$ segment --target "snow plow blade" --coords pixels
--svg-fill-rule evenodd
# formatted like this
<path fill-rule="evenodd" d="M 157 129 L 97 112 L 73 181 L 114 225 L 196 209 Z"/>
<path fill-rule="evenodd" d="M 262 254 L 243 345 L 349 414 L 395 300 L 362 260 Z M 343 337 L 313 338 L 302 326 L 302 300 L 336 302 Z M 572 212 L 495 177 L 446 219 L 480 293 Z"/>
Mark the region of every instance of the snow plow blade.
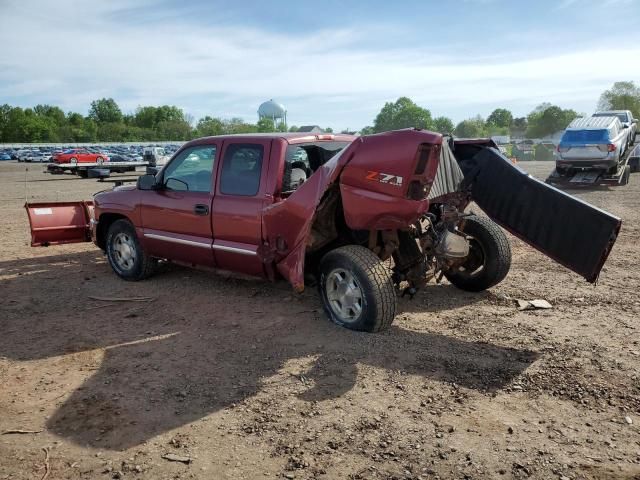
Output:
<path fill-rule="evenodd" d="M 73 202 L 25 203 L 29 220 L 31 233 L 31 246 L 45 246 L 62 244 L 86 242 L 91 241 L 90 228 L 90 222 L 93 215 L 93 202 L 87 201 Z"/>
<path fill-rule="evenodd" d="M 622 223 L 619 218 L 561 191 L 534 178 L 515 165 L 493 148 L 483 148 L 470 159 L 461 163 L 465 178 L 465 185 L 471 188 L 471 197 L 486 214 L 511 233 L 559 263 L 582 276 L 589 282 L 595 282 L 615 242 Z"/>

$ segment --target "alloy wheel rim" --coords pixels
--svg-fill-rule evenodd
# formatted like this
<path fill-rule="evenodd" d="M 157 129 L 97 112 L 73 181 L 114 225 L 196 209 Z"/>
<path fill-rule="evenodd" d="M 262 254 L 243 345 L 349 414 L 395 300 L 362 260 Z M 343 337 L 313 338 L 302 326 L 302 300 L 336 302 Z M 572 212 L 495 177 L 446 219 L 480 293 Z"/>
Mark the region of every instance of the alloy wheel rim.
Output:
<path fill-rule="evenodd" d="M 331 271 L 328 275 L 325 284 L 325 292 L 328 304 L 333 313 L 343 322 L 348 323 L 352 323 L 358 320 L 362 312 L 364 295 L 360 286 L 351 272 L 341 268 L 338 268 Z"/>
<path fill-rule="evenodd" d="M 134 266 L 137 256 L 135 246 L 133 239 L 129 234 L 121 232 L 116 235 L 113 241 L 113 247 L 112 249 L 115 262 L 122 270 L 130 270 Z"/>

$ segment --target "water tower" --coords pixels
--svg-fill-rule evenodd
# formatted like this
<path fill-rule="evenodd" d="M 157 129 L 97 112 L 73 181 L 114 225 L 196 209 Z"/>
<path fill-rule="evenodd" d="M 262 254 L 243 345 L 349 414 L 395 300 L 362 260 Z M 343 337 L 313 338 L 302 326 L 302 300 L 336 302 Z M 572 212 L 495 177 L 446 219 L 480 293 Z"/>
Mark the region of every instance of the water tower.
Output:
<path fill-rule="evenodd" d="M 278 103 L 272 99 L 263 103 L 259 106 L 258 113 L 259 119 L 267 118 L 271 119 L 276 127 L 283 125 L 287 126 L 286 125 L 286 110 L 283 105 Z"/>

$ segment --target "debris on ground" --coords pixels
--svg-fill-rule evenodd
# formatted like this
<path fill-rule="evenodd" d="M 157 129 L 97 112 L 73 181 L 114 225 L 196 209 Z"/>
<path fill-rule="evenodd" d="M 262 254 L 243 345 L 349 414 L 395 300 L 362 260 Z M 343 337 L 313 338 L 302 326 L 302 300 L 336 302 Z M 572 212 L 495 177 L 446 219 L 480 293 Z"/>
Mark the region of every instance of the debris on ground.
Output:
<path fill-rule="evenodd" d="M 169 461 L 175 462 L 179 462 L 187 464 L 191 463 L 192 460 L 190 456 L 179 455 L 171 453 L 167 453 L 163 455 L 162 454 L 162 458 Z"/>
<path fill-rule="evenodd" d="M 536 299 L 528 301 L 527 300 L 517 299 L 516 301 L 518 306 L 518 310 L 523 311 L 527 310 L 548 309 L 553 309 L 552 305 L 547 301 L 542 299 Z"/>

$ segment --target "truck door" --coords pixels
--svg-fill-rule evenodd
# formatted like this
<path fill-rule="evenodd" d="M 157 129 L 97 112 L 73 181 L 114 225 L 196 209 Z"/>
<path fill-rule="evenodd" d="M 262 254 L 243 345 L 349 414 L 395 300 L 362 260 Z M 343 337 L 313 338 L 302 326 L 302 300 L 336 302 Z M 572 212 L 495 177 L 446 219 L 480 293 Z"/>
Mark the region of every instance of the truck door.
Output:
<path fill-rule="evenodd" d="M 182 151 L 161 171 L 163 187 L 157 190 L 141 191 L 141 220 L 145 246 L 151 255 L 193 265 L 215 266 L 214 255 L 212 250 L 213 236 L 211 218 L 211 209 L 217 148 L 216 144 L 193 146 Z"/>
<path fill-rule="evenodd" d="M 262 244 L 262 210 L 265 204 L 266 175 L 271 148 L 271 140 L 267 139 L 225 141 L 218 172 L 216 194 L 213 201 L 213 230 L 215 234 L 213 245 L 218 268 L 260 276 L 265 276 L 262 256 L 258 247 Z"/>

